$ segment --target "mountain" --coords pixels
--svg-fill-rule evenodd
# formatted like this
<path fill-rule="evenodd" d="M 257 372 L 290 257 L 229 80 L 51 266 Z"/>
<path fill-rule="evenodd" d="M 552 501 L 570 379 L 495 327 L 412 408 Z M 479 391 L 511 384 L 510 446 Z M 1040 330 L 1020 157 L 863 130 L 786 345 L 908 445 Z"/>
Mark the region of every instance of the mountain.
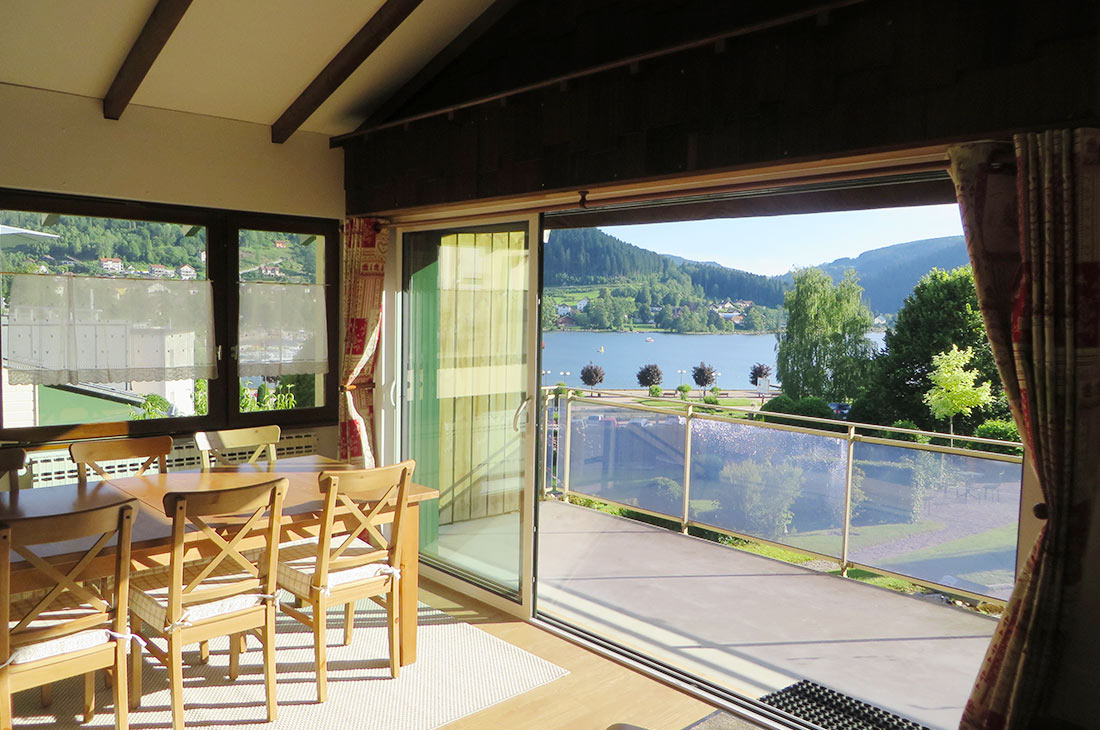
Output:
<path fill-rule="evenodd" d="M 712 299 L 747 299 L 765 306 L 775 307 L 782 305 L 784 285 L 779 279 L 725 267 L 717 264 L 695 262 L 646 250 L 620 240 L 597 229 L 557 229 L 552 231 L 544 250 L 544 284 L 549 287 L 571 285 L 599 285 L 635 281 L 649 277 L 682 279 L 686 275 L 693 287 L 699 287 L 704 297 Z"/>
<path fill-rule="evenodd" d="M 912 241 L 871 250 L 855 258 L 842 258 L 816 266 L 838 282 L 848 269 L 854 269 L 864 290 L 864 299 L 875 313 L 893 313 L 900 309 L 906 296 L 911 292 L 921 277 L 933 268 L 948 270 L 970 264 L 964 238 L 962 235 Z M 782 276 L 786 288 L 790 286 L 791 273 Z"/>
<path fill-rule="evenodd" d="M 747 299 L 768 307 L 781 306 L 784 292 L 791 287 L 793 278 L 790 273 L 774 277 L 767 277 L 723 266 L 717 263 L 692 261 L 678 256 L 660 254 L 640 248 L 593 228 L 553 230 L 544 251 L 544 281 L 546 286 L 611 284 L 634 281 L 652 276 L 660 278 L 688 276 L 692 285 L 700 288 L 702 295 L 709 299 Z M 875 313 L 895 313 L 920 279 L 932 268 L 950 270 L 969 263 L 964 238 L 960 235 L 900 243 L 868 251 L 855 258 L 841 258 L 816 266 L 838 282 L 850 268 L 856 271 L 868 305 Z"/>

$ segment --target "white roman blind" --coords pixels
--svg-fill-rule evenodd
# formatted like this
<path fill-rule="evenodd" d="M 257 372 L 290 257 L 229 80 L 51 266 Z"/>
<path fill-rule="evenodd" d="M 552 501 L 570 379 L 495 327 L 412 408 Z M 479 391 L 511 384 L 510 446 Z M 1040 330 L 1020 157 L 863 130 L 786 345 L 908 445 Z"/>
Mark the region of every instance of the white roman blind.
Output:
<path fill-rule="evenodd" d="M 13 274 L 3 335 L 4 355 L 11 384 L 127 383 L 133 381 L 168 381 L 194 379 L 213 379 L 217 377 L 211 282 L 204 280 L 155 280 L 31 274 Z"/>
<path fill-rule="evenodd" d="M 238 366 L 240 377 L 321 374 L 328 371 L 325 295 L 324 285 L 257 282 L 241 282 L 239 302 Z"/>

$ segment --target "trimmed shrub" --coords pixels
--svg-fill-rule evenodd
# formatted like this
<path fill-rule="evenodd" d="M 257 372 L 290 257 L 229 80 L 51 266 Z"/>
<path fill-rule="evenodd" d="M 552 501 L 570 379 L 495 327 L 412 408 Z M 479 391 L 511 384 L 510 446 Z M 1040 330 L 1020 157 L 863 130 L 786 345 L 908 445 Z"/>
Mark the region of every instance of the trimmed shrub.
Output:
<path fill-rule="evenodd" d="M 677 390 L 682 400 L 687 400 L 688 395 L 691 390 L 691 386 L 687 384 L 682 384 L 677 387 Z"/>
<path fill-rule="evenodd" d="M 679 516 L 682 512 L 683 506 L 683 486 L 671 478 L 663 477 L 656 477 L 647 484 L 647 490 L 653 494 L 652 509 L 671 515 Z"/>
<path fill-rule="evenodd" d="M 974 435 L 983 438 L 996 439 L 1004 441 L 1020 441 L 1018 428 L 1013 420 L 994 419 L 983 422 L 975 431 Z M 999 445 L 969 442 L 968 449 L 1007 454 L 1022 455 L 1022 448 L 1007 444 Z"/>
<path fill-rule="evenodd" d="M 558 396 L 565 396 L 568 392 L 568 388 L 566 383 L 562 381 L 559 381 L 553 393 Z"/>
<path fill-rule="evenodd" d="M 703 399 L 704 403 L 711 405 L 719 405 L 719 400 L 717 396 L 712 394 L 706 394 Z"/>
<path fill-rule="evenodd" d="M 930 437 L 922 435 L 892 431 L 883 431 L 878 434 L 883 438 L 887 438 L 902 441 L 925 444 L 929 442 Z M 919 426 L 911 420 L 903 419 L 894 421 L 891 425 L 895 428 L 902 428 L 907 429 L 920 430 Z"/>
<path fill-rule="evenodd" d="M 727 463 L 720 473 L 720 479 L 731 486 L 720 499 L 722 524 L 749 535 L 774 539 L 786 533 L 793 518 L 791 506 L 800 494 L 804 478 L 802 469 L 786 464 L 774 465 L 769 461 L 748 460 Z"/>
<path fill-rule="evenodd" d="M 649 386 L 649 396 L 655 398 L 663 396 L 663 388 L 659 385 L 654 384 L 654 385 Z"/>
<path fill-rule="evenodd" d="M 605 376 L 605 372 L 603 368 L 590 362 L 581 369 L 580 374 L 581 381 L 588 387 L 593 388 L 603 381 Z"/>

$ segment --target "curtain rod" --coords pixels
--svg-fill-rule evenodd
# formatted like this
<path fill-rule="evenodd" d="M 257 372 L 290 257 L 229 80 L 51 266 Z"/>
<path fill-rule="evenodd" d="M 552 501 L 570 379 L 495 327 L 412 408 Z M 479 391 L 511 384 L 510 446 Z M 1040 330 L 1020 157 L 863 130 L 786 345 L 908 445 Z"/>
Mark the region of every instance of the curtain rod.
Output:
<path fill-rule="evenodd" d="M 780 27 L 784 25 L 822 15 L 831 11 L 859 4 L 867 0 L 836 0 L 815 7 L 709 36 L 705 38 L 631 56 L 537 82 L 460 103 L 382 123 L 330 138 L 330 147 L 340 147 L 346 141 L 366 136 L 372 132 L 379 131 L 446 114 L 452 114 L 456 111 L 500 100 L 523 93 L 567 83 L 571 81 L 611 70 L 633 66 L 641 62 L 722 42 L 726 40 Z"/>

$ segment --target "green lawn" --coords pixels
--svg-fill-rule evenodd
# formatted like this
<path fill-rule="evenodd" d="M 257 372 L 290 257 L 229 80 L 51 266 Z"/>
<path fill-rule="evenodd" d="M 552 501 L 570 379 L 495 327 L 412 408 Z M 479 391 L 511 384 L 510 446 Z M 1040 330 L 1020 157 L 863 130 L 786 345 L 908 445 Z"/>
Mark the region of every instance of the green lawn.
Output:
<path fill-rule="evenodd" d="M 884 567 L 888 567 L 890 563 L 910 562 L 943 558 L 970 557 L 1005 550 L 1015 550 L 1018 530 L 1017 525 L 1009 524 L 980 533 L 926 548 L 883 562 Z"/>
<path fill-rule="evenodd" d="M 945 527 L 942 523 L 930 522 L 900 523 L 878 525 L 852 526 L 850 534 L 850 548 L 864 548 L 882 544 L 911 535 L 941 530 Z M 813 531 L 792 535 L 790 541 L 806 549 L 822 553 L 829 553 L 838 549 L 841 537 L 839 529 Z"/>

